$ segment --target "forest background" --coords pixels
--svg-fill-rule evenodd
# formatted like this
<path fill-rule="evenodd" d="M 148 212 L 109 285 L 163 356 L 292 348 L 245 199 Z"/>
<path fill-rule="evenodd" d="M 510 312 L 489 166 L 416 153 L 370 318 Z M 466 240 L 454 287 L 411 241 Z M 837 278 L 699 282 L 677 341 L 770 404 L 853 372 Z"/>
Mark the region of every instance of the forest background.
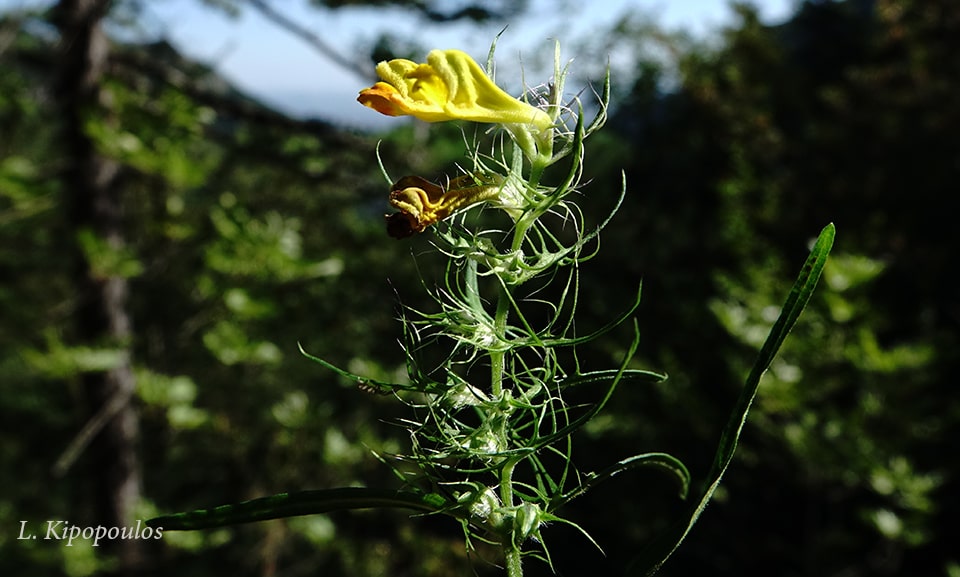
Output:
<path fill-rule="evenodd" d="M 385 235 L 386 186 L 375 163 L 376 144 L 390 174 L 440 175 L 462 160 L 463 127 L 402 123 L 376 135 L 283 114 L 235 90 L 205 65 L 182 57 L 167 42 L 130 42 L 142 4 L 135 1 L 62 0 L 51 10 L 0 15 L 0 423 L 0 572 L 6 575 L 351 575 L 432 576 L 498 573 L 488 560 L 466 557 L 459 527 L 442 519 L 379 511 L 322 515 L 94 546 L 17 538 L 23 520 L 36 527 L 58 518 L 79 526 L 122 525 L 164 513 L 289 491 L 350 485 L 391 486 L 396 480 L 369 452 L 397 453 L 407 440 L 392 422 L 404 416 L 389 398 L 368 394 L 299 355 L 302 348 L 352 371 L 387 380 L 405 377 L 396 302 L 423 307 L 419 275 L 437 279 L 439 263 L 424 255 L 430 234 L 399 243 Z M 737 454 L 716 498 L 662 575 L 960 576 L 951 518 L 960 512 L 960 399 L 955 390 L 960 299 L 951 275 L 960 236 L 948 203 L 960 177 L 960 11 L 951 0 L 804 1 L 783 24 L 767 25 L 748 4 L 735 4 L 736 19 L 708 42 L 662 29 L 640 14 L 629 14 L 591 37 L 562 39 L 580 86 L 598 85 L 614 51 L 611 123 L 588 143 L 585 171 L 591 181 L 581 200 L 588 222 L 602 222 L 626 173 L 627 199 L 602 236 L 600 254 L 582 267 L 579 327 L 598 327 L 628 304 L 642 279 L 638 365 L 671 376 L 661 384 L 625 389 L 577 441 L 577 464 L 587 471 L 640 451 L 670 451 L 702 478 L 754 355 L 817 230 L 835 221 L 839 236 L 819 291 L 764 380 Z M 604 557 L 571 528 L 547 527 L 544 535 L 562 575 L 621 574 L 631 556 L 681 509 L 667 478 L 642 472 L 622 476 L 570 505 L 569 515 L 604 546 Z M 504 22 L 525 18 L 526 2 L 463 3 L 385 1 L 426 20 Z M 384 37 L 347 50 L 369 64 L 388 57 L 423 58 L 417 39 Z M 615 331 L 580 351 L 585 367 L 617 367 L 628 335 Z M 277 11 L 282 3 L 218 0 L 221 10 L 264 10 L 306 43 L 323 41 Z M 522 88 L 513 54 L 501 53 L 497 79 L 515 94 Z M 525 49 L 531 68 L 553 56 L 547 43 Z M 326 0 L 315 5 L 334 11 L 354 2 Z M 547 574 L 547 566 L 529 565 L 529 575 Z"/>

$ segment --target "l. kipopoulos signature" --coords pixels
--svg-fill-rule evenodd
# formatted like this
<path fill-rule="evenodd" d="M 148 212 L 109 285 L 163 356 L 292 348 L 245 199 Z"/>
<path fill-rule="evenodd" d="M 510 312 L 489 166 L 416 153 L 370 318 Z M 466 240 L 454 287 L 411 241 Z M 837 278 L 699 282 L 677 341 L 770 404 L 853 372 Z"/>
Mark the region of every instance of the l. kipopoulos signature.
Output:
<path fill-rule="evenodd" d="M 125 527 L 88 526 L 84 527 L 73 525 L 67 520 L 46 520 L 42 540 L 66 540 L 66 546 L 73 546 L 75 540 L 79 539 L 92 540 L 93 547 L 98 547 L 101 540 L 154 539 L 162 538 L 163 527 L 151 527 L 143 525 L 138 519 L 135 526 Z M 20 521 L 20 528 L 18 540 L 34 540 L 38 538 L 38 534 L 28 530 L 28 521 Z"/>

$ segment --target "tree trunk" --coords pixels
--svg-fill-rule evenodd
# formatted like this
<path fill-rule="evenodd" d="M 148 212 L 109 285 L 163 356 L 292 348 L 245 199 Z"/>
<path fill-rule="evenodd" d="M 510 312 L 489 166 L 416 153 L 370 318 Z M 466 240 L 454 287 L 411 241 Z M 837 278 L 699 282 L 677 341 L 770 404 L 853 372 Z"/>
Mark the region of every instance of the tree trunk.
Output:
<path fill-rule="evenodd" d="M 87 255 L 78 250 L 76 276 L 77 295 L 76 338 L 82 345 L 115 347 L 123 352 L 121 362 L 109 370 L 82 374 L 83 389 L 88 401 L 91 421 L 102 423 L 89 444 L 89 456 L 95 478 L 93 499 L 98 524 L 108 527 L 129 527 L 133 521 L 133 513 L 141 494 L 140 468 L 137 452 L 139 418 L 132 401 L 135 385 L 130 359 L 131 322 L 127 306 L 128 284 L 126 278 L 94 266 Z M 70 232 L 92 234 L 98 243 L 119 251 L 124 245 L 122 198 L 118 184 L 119 164 L 100 154 L 84 127 L 89 115 L 109 116 L 101 85 L 110 46 L 101 24 L 110 7 L 110 0 L 60 0 L 55 13 L 61 36 L 61 69 L 57 94 L 62 108 L 66 164 L 63 182 L 63 192 Z M 141 567 L 141 542 L 135 539 L 118 540 L 103 543 L 104 551 L 118 557 L 116 576 L 136 575 Z"/>

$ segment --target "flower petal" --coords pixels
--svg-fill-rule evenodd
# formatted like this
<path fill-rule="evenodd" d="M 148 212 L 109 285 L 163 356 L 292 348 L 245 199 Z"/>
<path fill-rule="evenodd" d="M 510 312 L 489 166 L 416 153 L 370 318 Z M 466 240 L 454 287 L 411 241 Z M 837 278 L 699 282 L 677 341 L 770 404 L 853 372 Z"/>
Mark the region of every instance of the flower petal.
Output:
<path fill-rule="evenodd" d="M 454 120 L 466 120 L 475 122 L 534 125 L 539 132 L 549 129 L 553 122 L 546 112 L 510 96 L 496 85 L 470 56 L 460 50 L 434 50 L 428 54 L 427 63 L 420 64 L 401 58 L 377 64 L 377 72 L 383 81 L 361 91 L 358 102 L 389 116 L 410 115 L 427 122 Z"/>
<path fill-rule="evenodd" d="M 391 188 L 389 196 L 389 203 L 400 212 L 386 216 L 388 234 L 395 239 L 404 238 L 423 231 L 429 226 L 449 216 L 459 209 L 474 204 L 497 198 L 500 192 L 500 180 L 489 176 L 467 174 L 459 176 L 448 183 L 447 187 L 443 187 L 418 176 L 406 176 L 398 180 Z"/>
<path fill-rule="evenodd" d="M 391 85 L 384 82 L 376 82 L 372 87 L 362 90 L 358 98 L 358 102 L 383 114 L 389 116 L 400 116 L 409 114 L 403 104 L 404 101 L 395 88 Z"/>

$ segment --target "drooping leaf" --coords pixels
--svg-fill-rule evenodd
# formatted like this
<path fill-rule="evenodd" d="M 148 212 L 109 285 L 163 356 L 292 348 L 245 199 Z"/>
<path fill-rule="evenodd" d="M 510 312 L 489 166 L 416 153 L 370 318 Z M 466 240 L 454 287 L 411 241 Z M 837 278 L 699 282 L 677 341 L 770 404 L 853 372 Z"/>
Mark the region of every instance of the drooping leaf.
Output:
<path fill-rule="evenodd" d="M 425 494 L 412 492 L 355 487 L 346 487 L 326 490 L 314 490 L 291 493 L 283 493 L 247 501 L 152 518 L 147 521 L 148 526 L 161 528 L 168 531 L 205 529 L 250 522 L 347 510 L 373 508 L 405 508 L 425 512 L 438 512 L 446 506 L 446 500 L 438 494 Z"/>

